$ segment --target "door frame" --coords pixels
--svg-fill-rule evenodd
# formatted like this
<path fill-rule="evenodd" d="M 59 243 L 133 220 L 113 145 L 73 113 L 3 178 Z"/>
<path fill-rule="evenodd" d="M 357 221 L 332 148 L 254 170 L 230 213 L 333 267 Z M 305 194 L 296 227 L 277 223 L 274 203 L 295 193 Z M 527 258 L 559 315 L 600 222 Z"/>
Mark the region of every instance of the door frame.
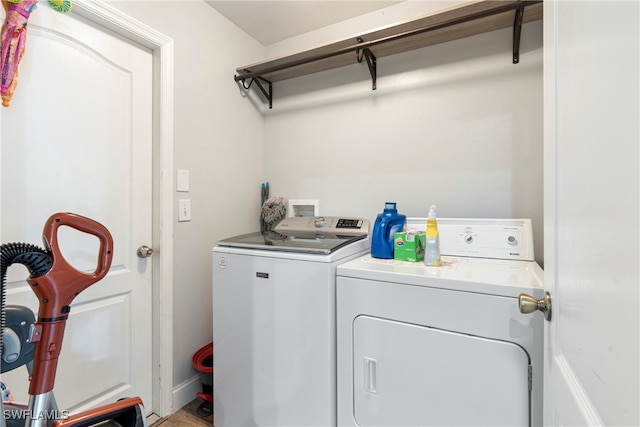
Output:
<path fill-rule="evenodd" d="M 173 70 L 174 66 L 173 39 L 138 21 L 109 5 L 98 0 L 74 0 L 73 13 L 151 50 L 153 58 L 153 113 L 152 146 L 153 166 L 152 179 L 153 183 L 152 212 L 153 246 L 152 305 L 153 342 L 152 351 L 152 408 L 147 408 L 162 418 L 173 413 L 173 221 Z"/>

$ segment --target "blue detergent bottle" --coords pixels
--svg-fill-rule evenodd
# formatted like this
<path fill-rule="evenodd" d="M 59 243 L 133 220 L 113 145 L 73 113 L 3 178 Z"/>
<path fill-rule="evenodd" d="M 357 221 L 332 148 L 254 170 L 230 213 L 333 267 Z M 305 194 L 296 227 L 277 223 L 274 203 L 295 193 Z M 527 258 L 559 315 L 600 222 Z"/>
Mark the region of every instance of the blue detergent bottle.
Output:
<path fill-rule="evenodd" d="M 390 259 L 394 259 L 394 233 L 403 231 L 406 220 L 406 216 L 397 212 L 396 206 L 396 202 L 385 202 L 384 212 L 378 214 L 374 226 L 371 244 L 371 256 L 375 258 Z"/>

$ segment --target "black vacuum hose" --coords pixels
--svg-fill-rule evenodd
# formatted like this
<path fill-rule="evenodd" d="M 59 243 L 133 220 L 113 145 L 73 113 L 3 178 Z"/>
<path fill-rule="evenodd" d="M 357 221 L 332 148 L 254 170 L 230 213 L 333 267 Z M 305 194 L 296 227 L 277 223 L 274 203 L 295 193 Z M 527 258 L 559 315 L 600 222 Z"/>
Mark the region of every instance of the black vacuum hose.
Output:
<path fill-rule="evenodd" d="M 24 265 L 29 270 L 30 278 L 34 278 L 39 277 L 47 273 L 51 268 L 53 263 L 53 259 L 50 253 L 46 250 L 31 244 L 25 243 L 8 243 L 0 246 L 0 259 L 1 263 L 0 270 L 1 281 L 0 298 L 0 358 L 3 351 L 2 336 L 4 332 L 5 324 L 5 296 L 6 292 L 5 283 L 8 267 L 14 263 L 19 263 Z"/>

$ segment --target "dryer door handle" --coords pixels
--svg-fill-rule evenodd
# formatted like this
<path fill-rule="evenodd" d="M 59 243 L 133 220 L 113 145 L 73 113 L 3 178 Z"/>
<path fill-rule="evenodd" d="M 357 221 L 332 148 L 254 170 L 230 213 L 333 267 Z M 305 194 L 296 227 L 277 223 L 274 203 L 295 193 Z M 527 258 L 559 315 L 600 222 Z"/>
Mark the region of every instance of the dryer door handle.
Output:
<path fill-rule="evenodd" d="M 377 360 L 369 357 L 364 357 L 364 374 L 365 382 L 364 386 L 366 392 L 370 393 L 377 394 Z"/>

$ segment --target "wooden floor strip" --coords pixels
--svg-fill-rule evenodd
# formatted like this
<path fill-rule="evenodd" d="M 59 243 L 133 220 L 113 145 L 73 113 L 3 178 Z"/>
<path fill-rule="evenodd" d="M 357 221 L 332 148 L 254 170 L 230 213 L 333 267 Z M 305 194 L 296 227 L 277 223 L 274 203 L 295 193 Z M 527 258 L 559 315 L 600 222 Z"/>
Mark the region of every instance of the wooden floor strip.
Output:
<path fill-rule="evenodd" d="M 155 427 L 159 426 L 164 427 L 190 427 L 213 426 L 213 415 L 204 416 L 198 413 L 198 408 L 204 401 L 203 399 L 197 398 L 173 414 L 169 417 L 160 420 L 151 425 L 150 427 Z"/>

